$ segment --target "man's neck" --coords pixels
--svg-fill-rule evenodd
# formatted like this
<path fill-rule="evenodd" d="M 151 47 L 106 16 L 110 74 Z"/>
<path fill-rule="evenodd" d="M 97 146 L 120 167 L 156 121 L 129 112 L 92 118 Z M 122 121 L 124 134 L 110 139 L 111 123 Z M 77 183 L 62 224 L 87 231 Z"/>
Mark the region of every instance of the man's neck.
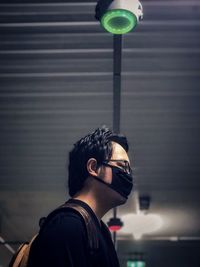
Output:
<path fill-rule="evenodd" d="M 96 216 L 99 222 L 100 222 L 101 218 L 109 211 L 109 208 L 104 206 L 102 202 L 101 201 L 96 199 L 95 197 L 90 195 L 91 194 L 81 194 L 81 193 L 74 196 L 73 199 L 77 199 L 82 201 L 84 202 L 92 209 Z M 101 205 L 98 204 L 101 203 Z"/>

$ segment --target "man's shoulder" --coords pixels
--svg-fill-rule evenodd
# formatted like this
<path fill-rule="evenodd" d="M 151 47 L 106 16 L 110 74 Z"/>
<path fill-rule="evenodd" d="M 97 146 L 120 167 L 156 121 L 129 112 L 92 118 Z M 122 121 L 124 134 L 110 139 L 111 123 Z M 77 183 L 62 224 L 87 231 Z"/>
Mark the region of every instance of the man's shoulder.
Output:
<path fill-rule="evenodd" d="M 85 223 L 81 215 L 75 210 L 67 208 L 63 208 L 59 210 L 55 210 L 48 216 L 47 216 L 46 220 L 40 231 L 41 234 L 44 233 L 51 231 L 59 233 L 59 232 L 69 234 L 73 232 L 80 233 L 86 232 L 85 231 Z"/>
<path fill-rule="evenodd" d="M 46 219 L 48 224 L 53 223 L 51 224 L 62 223 L 64 221 L 70 222 L 73 221 L 75 223 L 83 222 L 81 214 L 76 210 L 71 208 L 65 207 L 63 208 L 59 208 L 54 210 L 48 215 Z"/>
<path fill-rule="evenodd" d="M 47 262 L 51 265 L 54 261 L 58 262 L 62 262 L 66 261 L 66 255 L 72 251 L 76 251 L 77 248 L 83 247 L 84 249 L 86 243 L 88 242 L 86 229 L 82 220 L 81 216 L 76 212 L 72 210 L 65 210 L 63 209 L 53 214 L 42 226 L 40 230 L 39 234 L 33 242 L 31 249 L 29 262 L 31 267 L 32 266 L 36 265 L 35 262 L 41 266 L 47 266 Z M 65 265 L 60 264 L 61 267 Z"/>

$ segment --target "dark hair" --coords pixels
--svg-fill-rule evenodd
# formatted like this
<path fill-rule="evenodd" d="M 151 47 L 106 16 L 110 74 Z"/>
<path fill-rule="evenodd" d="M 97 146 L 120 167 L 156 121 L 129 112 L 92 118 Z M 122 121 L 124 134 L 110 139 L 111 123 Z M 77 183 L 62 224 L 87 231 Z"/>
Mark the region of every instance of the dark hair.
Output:
<path fill-rule="evenodd" d="M 127 153 L 128 151 L 128 145 L 126 137 L 120 134 L 116 134 L 105 126 L 101 126 L 103 127 L 97 129 L 93 132 L 82 138 L 77 142 L 75 143 L 73 148 L 69 154 L 69 163 L 68 167 L 69 179 L 68 178 L 69 195 L 72 196 L 78 192 L 83 186 L 85 181 L 88 176 L 87 166 L 87 162 L 90 158 L 94 158 L 97 160 L 97 164 L 101 164 L 105 160 L 109 160 L 112 155 L 112 146 L 111 142 L 113 141 L 120 144 L 124 148 Z"/>

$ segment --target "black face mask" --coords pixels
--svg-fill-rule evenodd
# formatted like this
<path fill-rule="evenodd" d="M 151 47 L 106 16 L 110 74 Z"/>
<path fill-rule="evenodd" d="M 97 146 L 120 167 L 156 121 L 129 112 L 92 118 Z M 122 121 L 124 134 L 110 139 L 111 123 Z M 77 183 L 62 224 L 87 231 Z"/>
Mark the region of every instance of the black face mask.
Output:
<path fill-rule="evenodd" d="M 118 167 L 109 165 L 112 169 L 112 180 L 111 184 L 108 183 L 102 180 L 101 178 L 97 177 L 92 177 L 94 178 L 111 188 L 127 199 L 129 194 L 130 194 L 133 187 L 133 177 L 129 174 L 128 174 Z"/>

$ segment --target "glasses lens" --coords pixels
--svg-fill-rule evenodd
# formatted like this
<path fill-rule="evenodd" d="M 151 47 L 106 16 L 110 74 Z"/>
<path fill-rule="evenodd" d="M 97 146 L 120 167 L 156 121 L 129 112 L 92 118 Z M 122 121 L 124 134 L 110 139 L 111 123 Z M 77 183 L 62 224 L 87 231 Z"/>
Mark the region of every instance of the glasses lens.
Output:
<path fill-rule="evenodd" d="M 132 170 L 130 165 L 128 161 L 127 160 L 125 164 L 126 168 L 126 171 L 128 174 L 132 174 Z"/>

